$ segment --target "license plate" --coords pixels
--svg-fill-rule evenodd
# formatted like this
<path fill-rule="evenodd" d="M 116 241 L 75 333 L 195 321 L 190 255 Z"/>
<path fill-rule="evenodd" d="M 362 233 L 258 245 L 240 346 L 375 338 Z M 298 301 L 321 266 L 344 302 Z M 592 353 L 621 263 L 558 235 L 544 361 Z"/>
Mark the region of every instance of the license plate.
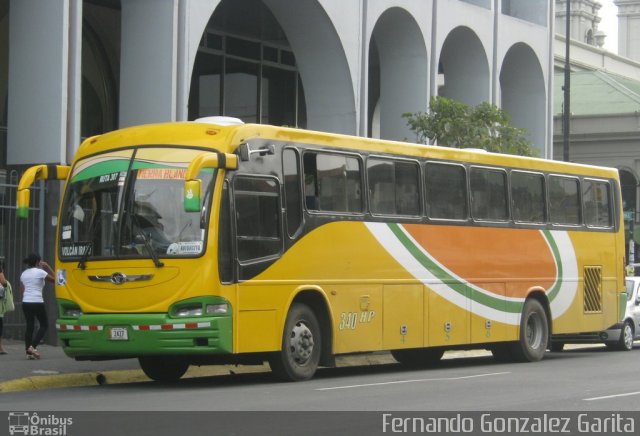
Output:
<path fill-rule="evenodd" d="M 119 341 L 127 341 L 128 339 L 128 331 L 126 327 L 113 327 L 109 329 L 109 338 L 110 340 Z"/>

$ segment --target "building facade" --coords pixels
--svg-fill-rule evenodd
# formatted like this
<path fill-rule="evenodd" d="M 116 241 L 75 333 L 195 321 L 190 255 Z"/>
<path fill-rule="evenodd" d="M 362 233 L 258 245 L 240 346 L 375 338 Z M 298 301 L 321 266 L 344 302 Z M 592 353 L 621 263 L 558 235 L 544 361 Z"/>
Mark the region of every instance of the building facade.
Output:
<path fill-rule="evenodd" d="M 589 31 L 605 36 L 598 28 L 599 17 L 593 17 L 600 8 L 600 4 L 591 0 L 572 0 L 570 19 L 571 36 L 570 43 L 571 92 L 570 109 L 569 158 L 573 162 L 614 167 L 620 171 L 627 237 L 640 242 L 640 132 L 638 128 L 640 108 L 640 38 L 640 0 L 615 0 L 614 4 L 618 7 L 618 54 L 604 50 L 598 40 L 588 40 Z M 566 41 L 565 37 L 566 1 L 556 0 L 556 26 L 554 100 L 554 159 L 562 159 L 564 154 L 563 109 L 563 95 Z"/>
<path fill-rule="evenodd" d="M 82 138 L 135 124 L 194 119 L 211 115 L 237 116 L 246 122 L 265 123 L 396 140 L 414 139 L 401 114 L 426 111 L 430 97 L 440 95 L 474 105 L 486 101 L 505 109 L 512 117 L 512 123 L 527 130 L 540 157 L 552 156 L 554 4 L 545 0 L 83 0 L 0 0 L 0 130 L 0 163 L 6 192 L 0 244 L 0 254 L 15 264 L 27 250 L 38 249 L 51 259 L 59 186 L 43 185 L 34 205 L 33 223 L 15 225 L 11 193 L 20 171 L 32 163 L 69 163 Z"/>

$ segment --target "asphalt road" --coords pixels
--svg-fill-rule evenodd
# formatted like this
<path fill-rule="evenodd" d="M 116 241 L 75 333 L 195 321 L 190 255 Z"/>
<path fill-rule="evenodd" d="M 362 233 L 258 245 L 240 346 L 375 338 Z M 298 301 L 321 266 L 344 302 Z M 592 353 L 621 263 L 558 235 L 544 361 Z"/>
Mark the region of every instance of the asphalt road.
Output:
<path fill-rule="evenodd" d="M 543 361 L 529 364 L 498 364 L 487 352 L 448 353 L 438 365 L 430 369 L 410 370 L 388 360 L 380 359 L 381 364 L 357 365 L 370 358 L 353 358 L 342 367 L 320 370 L 313 380 L 297 383 L 278 383 L 268 371 L 229 374 L 226 370 L 215 375 L 189 378 L 170 384 L 137 381 L 42 389 L 33 391 L 3 392 L 0 398 L 0 433 L 20 429 L 11 424 L 28 422 L 31 434 L 154 436 L 171 435 L 307 435 L 462 434 L 464 429 L 469 434 L 547 434 L 565 429 L 560 426 L 568 423 L 568 434 L 635 434 L 640 426 L 640 379 L 637 375 L 640 346 L 630 352 L 610 352 L 598 346 L 547 354 Z M 506 428 L 505 424 L 520 426 L 525 422 L 538 427 Z M 439 419 L 436 429 L 427 426 Z"/>
<path fill-rule="evenodd" d="M 631 352 L 608 352 L 603 346 L 547 354 L 542 362 L 523 364 L 499 364 L 489 356 L 444 359 L 437 367 L 410 371 L 398 364 L 363 366 L 320 370 L 313 380 L 296 383 L 280 383 L 268 373 L 233 374 L 185 379 L 173 384 L 163 384 L 150 382 L 54 389 L 26 392 L 4 393 L 0 396 L 0 410 L 61 411 L 363 411 L 584 411 L 591 410 L 640 411 L 640 378 L 638 374 L 640 350 L 638 345 Z"/>

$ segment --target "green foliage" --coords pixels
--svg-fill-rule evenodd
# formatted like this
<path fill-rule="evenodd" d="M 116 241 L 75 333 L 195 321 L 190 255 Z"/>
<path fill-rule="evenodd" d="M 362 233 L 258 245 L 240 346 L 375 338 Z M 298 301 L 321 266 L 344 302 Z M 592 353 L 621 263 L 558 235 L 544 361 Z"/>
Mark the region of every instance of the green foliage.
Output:
<path fill-rule="evenodd" d="M 537 154 L 526 137 L 526 130 L 511 126 L 509 115 L 501 109 L 489 103 L 485 102 L 473 107 L 457 101 L 442 97 L 432 97 L 430 101 L 430 112 L 406 113 L 401 116 L 406 119 L 411 131 L 415 133 L 417 142 L 426 144 L 430 140 L 435 141 L 438 145 L 459 148 L 477 148 L 493 152 L 527 156 L 533 156 Z"/>

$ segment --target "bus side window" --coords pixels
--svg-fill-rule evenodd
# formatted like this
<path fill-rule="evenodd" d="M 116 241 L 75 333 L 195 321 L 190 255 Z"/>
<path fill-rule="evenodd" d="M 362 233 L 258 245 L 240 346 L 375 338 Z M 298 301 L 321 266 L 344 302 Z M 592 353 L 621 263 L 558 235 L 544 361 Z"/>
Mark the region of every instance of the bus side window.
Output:
<path fill-rule="evenodd" d="M 499 170 L 485 168 L 471 167 L 470 181 L 472 212 L 472 217 L 476 219 L 496 221 L 506 221 L 509 217 L 509 212 L 507 204 L 507 188 L 506 172 Z"/>
<path fill-rule="evenodd" d="M 550 219 L 553 224 L 577 225 L 581 225 L 580 208 L 580 195 L 578 179 L 571 177 L 549 176 L 549 185 Z"/>
<path fill-rule="evenodd" d="M 307 209 L 331 212 L 363 212 L 363 207 L 361 184 L 362 178 L 360 161 L 357 157 L 341 154 L 308 152 L 304 154 L 305 194 Z"/>
<path fill-rule="evenodd" d="M 318 202 L 318 196 L 316 160 L 316 153 L 305 153 L 303 158 L 304 164 L 304 185 L 305 205 L 308 210 L 316 211 L 319 209 Z"/>
<path fill-rule="evenodd" d="M 293 149 L 285 149 L 283 152 L 283 163 L 284 185 L 286 212 L 286 218 L 288 235 L 292 237 L 297 233 L 302 223 L 301 187 L 300 174 L 298 159 L 298 153 Z"/>
<path fill-rule="evenodd" d="M 613 222 L 610 204 L 609 184 L 607 182 L 590 180 L 586 179 L 583 183 L 583 196 L 585 225 L 592 227 L 611 227 Z"/>
<path fill-rule="evenodd" d="M 428 216 L 432 219 L 445 219 L 460 220 L 467 219 L 468 215 L 466 181 L 466 173 L 464 167 L 457 165 L 428 162 L 426 166 L 426 185 L 428 209 Z"/>
<path fill-rule="evenodd" d="M 369 200 L 371 212 L 375 214 L 384 214 L 414 216 L 419 215 L 421 210 L 419 191 L 419 168 L 417 163 L 374 158 L 370 158 L 367 162 L 367 172 L 369 183 Z"/>
<path fill-rule="evenodd" d="M 513 215 L 514 221 L 519 222 L 543 223 L 546 221 L 545 208 L 545 193 L 544 178 L 543 174 L 514 171 L 511 174 L 511 192 Z"/>

